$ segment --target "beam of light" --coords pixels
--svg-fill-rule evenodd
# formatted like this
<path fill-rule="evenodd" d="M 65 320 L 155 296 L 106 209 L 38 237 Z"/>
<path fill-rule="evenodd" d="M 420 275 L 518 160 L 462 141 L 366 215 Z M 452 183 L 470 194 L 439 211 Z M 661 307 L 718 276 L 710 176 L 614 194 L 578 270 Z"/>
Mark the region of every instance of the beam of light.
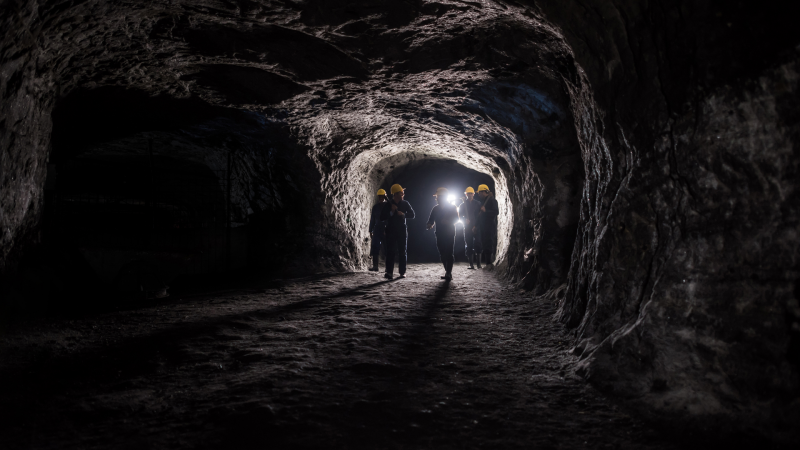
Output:
<path fill-rule="evenodd" d="M 454 204 L 455 202 L 455 196 L 453 195 L 449 195 L 447 198 L 448 203 Z"/>

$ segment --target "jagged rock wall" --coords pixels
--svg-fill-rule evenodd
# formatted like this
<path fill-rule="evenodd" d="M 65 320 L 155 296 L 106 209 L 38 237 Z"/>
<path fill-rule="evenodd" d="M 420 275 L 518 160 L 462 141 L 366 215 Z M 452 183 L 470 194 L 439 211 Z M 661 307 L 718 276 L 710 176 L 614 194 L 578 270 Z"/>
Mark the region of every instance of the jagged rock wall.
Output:
<path fill-rule="evenodd" d="M 592 96 L 574 96 L 587 176 L 579 233 L 560 317 L 576 330 L 575 353 L 581 357 L 578 372 L 597 385 L 633 399 L 649 412 L 689 422 L 703 416 L 703 426 L 735 425 L 740 433 L 758 430 L 780 439 L 793 434 L 800 410 L 797 362 L 792 360 L 792 340 L 796 340 L 796 285 L 798 277 L 797 118 L 793 104 L 797 96 L 796 45 L 800 39 L 778 11 L 753 3 L 592 1 L 588 2 L 537 2 L 543 15 L 561 27 L 592 87 Z"/>
<path fill-rule="evenodd" d="M 4 272 L 13 252 L 21 247 L 38 241 L 37 226 L 42 204 L 42 190 L 45 176 L 51 126 L 50 111 L 52 104 L 42 104 L 43 91 L 54 89 L 49 79 L 38 73 L 36 65 L 39 45 L 32 21 L 34 5 L 5 5 L 1 7 L 0 25 L 8 37 L 13 39 L 4 38 L 2 49 L 2 62 L 0 72 L 0 272 Z"/>

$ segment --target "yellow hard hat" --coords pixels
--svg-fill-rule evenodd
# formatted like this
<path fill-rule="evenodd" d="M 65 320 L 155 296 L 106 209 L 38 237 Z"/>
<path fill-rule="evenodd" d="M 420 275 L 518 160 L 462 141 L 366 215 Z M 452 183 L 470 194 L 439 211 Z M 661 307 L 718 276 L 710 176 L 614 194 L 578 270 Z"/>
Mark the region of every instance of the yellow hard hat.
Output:
<path fill-rule="evenodd" d="M 379 196 L 384 195 L 386 195 L 386 191 L 383 189 L 379 189 L 377 192 L 378 197 Z"/>
<path fill-rule="evenodd" d="M 447 195 L 448 191 L 446 188 L 440 187 L 440 189 L 439 187 L 434 195 L 434 196 Z"/>
<path fill-rule="evenodd" d="M 404 191 L 404 187 L 403 189 L 399 184 L 396 184 L 392 185 L 390 190 L 392 195 L 396 194 L 396 193 Z"/>
<path fill-rule="evenodd" d="M 475 192 L 473 188 L 471 187 L 467 187 L 465 191 L 465 195 L 467 193 L 472 193 L 474 194 Z"/>
<path fill-rule="evenodd" d="M 478 192 L 485 191 L 490 192 L 488 186 L 485 184 L 480 184 L 478 188 Z"/>

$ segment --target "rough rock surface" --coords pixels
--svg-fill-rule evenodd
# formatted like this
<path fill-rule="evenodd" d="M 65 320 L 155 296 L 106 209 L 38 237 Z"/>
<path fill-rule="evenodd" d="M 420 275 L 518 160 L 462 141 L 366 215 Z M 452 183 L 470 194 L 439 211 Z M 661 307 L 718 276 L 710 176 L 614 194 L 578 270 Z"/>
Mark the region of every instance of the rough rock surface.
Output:
<path fill-rule="evenodd" d="M 14 276 L 20 256 L 36 242 L 46 163 L 63 155 L 142 152 L 147 139 L 157 140 L 160 153 L 214 166 L 227 151 L 237 151 L 237 173 L 244 185 L 236 194 L 237 216 L 287 217 L 279 227 L 267 220 L 262 243 L 267 259 L 298 272 L 318 269 L 341 270 L 365 267 L 366 214 L 363 199 L 372 195 L 377 172 L 395 158 L 451 158 L 495 178 L 499 202 L 508 208 L 501 220 L 500 272 L 526 287 L 561 294 L 560 318 L 573 330 L 579 373 L 598 385 L 634 400 L 651 414 L 725 426 L 748 423 L 754 432 L 784 438 L 800 415 L 798 395 L 798 196 L 797 31 L 787 14 L 761 2 L 595 0 L 573 1 L 370 1 L 348 4 L 324 1 L 158 1 L 117 3 L 96 0 L 81 2 L 6 1 L 0 7 L 0 187 L 0 268 L 6 280 Z M 127 89 L 126 100 L 111 105 L 105 116 L 121 118 L 104 140 L 88 143 L 58 129 L 73 105 L 88 104 L 93 92 L 111 87 Z M 147 121 L 164 106 L 153 98 L 178 102 L 175 117 L 163 129 Z M 131 121 L 124 112 L 136 104 Z"/>
<path fill-rule="evenodd" d="M 551 320 L 556 307 L 552 299 L 525 295 L 488 272 L 456 267 L 456 280 L 449 284 L 439 280 L 441 265 L 410 265 L 410 279 L 388 282 L 375 274 L 364 272 L 294 280 L 276 289 L 242 288 L 134 310 L 106 313 L 92 318 L 37 320 L 8 333 L 0 347 L 0 379 L 18 388 L 0 393 L 3 448 L 97 448 L 124 447 L 171 448 L 448 448 L 684 448 L 567 371 L 569 338 L 560 324 Z M 496 295 L 485 296 L 487 285 Z"/>
<path fill-rule="evenodd" d="M 663 2 L 643 6 L 635 2 L 590 2 L 580 7 L 567 3 L 540 3 L 544 15 L 558 23 L 591 82 L 597 109 L 585 111 L 592 120 L 602 119 L 603 127 L 582 128 L 587 176 L 581 224 L 560 318 L 577 329 L 575 353 L 581 355 L 579 374 L 672 419 L 707 418 L 706 426 L 735 423 L 740 430 L 760 428 L 775 436 L 791 434 L 800 417 L 797 362 L 798 324 L 797 294 L 798 267 L 797 118 L 793 104 L 797 96 L 797 34 L 777 11 L 766 5 Z M 577 17 L 572 6 L 584 9 Z"/>

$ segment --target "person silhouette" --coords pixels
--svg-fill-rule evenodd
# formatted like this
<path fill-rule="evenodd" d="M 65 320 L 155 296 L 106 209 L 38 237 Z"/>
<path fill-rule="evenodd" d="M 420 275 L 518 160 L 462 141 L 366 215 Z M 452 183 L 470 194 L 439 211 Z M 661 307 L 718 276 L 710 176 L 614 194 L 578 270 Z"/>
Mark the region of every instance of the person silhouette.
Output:
<path fill-rule="evenodd" d="M 435 226 L 436 242 L 440 257 L 445 270 L 445 275 L 441 278 L 450 281 L 452 278 L 452 270 L 454 262 L 454 248 L 456 231 L 455 226 L 459 219 L 458 211 L 457 207 L 447 201 L 447 194 L 448 192 L 446 188 L 438 188 L 435 195 L 437 203 L 432 209 L 427 224 L 427 229 L 430 230 Z"/>
<path fill-rule="evenodd" d="M 398 184 L 393 184 L 390 189 L 392 197 L 384 206 L 380 218 L 387 222 L 386 229 L 386 269 L 385 278 L 389 279 L 393 279 L 393 274 L 395 259 L 399 260 L 398 261 L 399 278 L 405 278 L 407 263 L 407 234 L 406 220 L 415 218 L 415 214 L 409 202 L 404 200 L 404 189 Z"/>

